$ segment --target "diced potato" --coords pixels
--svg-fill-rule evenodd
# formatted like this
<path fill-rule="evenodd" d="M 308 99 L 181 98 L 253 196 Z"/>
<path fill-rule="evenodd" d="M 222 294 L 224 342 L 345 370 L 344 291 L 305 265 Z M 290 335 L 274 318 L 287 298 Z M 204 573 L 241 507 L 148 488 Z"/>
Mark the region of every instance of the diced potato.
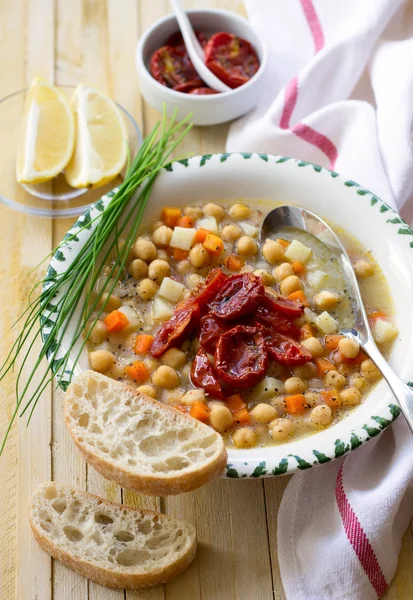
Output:
<path fill-rule="evenodd" d="M 398 332 L 394 325 L 387 321 L 382 319 L 377 319 L 372 327 L 372 333 L 375 341 L 379 344 L 389 343 L 394 340 Z"/>
<path fill-rule="evenodd" d="M 129 322 L 127 326 L 123 331 L 130 331 L 137 328 L 141 325 L 142 321 L 133 307 L 125 305 L 127 306 L 121 306 L 118 310 L 124 314 L 127 318 Z"/>
<path fill-rule="evenodd" d="M 183 292 L 185 288 L 184 285 L 174 280 L 169 277 L 165 277 L 163 280 L 159 290 L 159 295 L 171 302 L 174 303 L 178 302 L 181 297 Z"/>
<path fill-rule="evenodd" d="M 255 238 L 257 237 L 259 232 L 259 228 L 247 222 L 239 222 L 238 224 L 239 226 L 242 230 L 244 234 L 250 237 Z"/>
<path fill-rule="evenodd" d="M 172 237 L 170 242 L 170 246 L 174 248 L 178 248 L 184 250 L 189 251 L 193 245 L 196 233 L 196 229 L 192 228 L 188 228 L 176 226 L 173 231 Z"/>
<path fill-rule="evenodd" d="M 281 393 L 283 389 L 283 382 L 280 380 L 273 377 L 266 377 L 254 388 L 254 397 L 259 401 L 270 398 L 276 395 Z"/>
<path fill-rule="evenodd" d="M 202 228 L 210 231 L 213 233 L 218 233 L 219 231 L 218 224 L 216 218 L 211 216 L 208 216 L 197 220 L 196 225 L 196 229 L 200 229 Z"/>
<path fill-rule="evenodd" d="M 330 334 L 338 331 L 338 324 L 336 320 L 326 311 L 317 316 L 315 323 L 318 328 L 325 334 Z"/>
<path fill-rule="evenodd" d="M 159 297 L 154 300 L 153 307 L 153 316 L 154 320 L 159 321 L 164 321 L 168 320 L 172 317 L 174 313 L 174 309 L 162 298 Z"/>
<path fill-rule="evenodd" d="M 311 257 L 312 249 L 306 246 L 297 240 L 293 240 L 285 250 L 285 256 L 289 261 L 296 260 L 300 262 L 304 263 Z"/>
<path fill-rule="evenodd" d="M 316 271 L 308 273 L 307 278 L 309 285 L 315 290 L 319 290 L 326 287 L 326 283 L 328 279 L 328 275 L 324 271 L 316 270 Z"/>
<path fill-rule="evenodd" d="M 309 308 L 304 308 L 304 318 L 306 322 L 307 323 L 311 325 L 316 323 L 316 319 L 318 318 L 318 314 Z"/>

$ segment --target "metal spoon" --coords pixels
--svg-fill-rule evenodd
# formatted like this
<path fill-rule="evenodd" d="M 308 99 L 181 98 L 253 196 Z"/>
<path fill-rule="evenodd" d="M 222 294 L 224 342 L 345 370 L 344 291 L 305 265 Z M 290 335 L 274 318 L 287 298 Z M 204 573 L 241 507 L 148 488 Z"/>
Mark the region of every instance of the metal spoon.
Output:
<path fill-rule="evenodd" d="M 318 238 L 323 242 L 338 260 L 351 291 L 353 302 L 354 328 L 340 332 L 358 342 L 362 348 L 376 364 L 397 400 L 410 428 L 413 433 L 413 390 L 402 381 L 394 372 L 380 352 L 372 336 L 357 280 L 347 253 L 336 234 L 323 220 L 316 215 L 302 208 L 284 205 L 272 210 L 264 219 L 261 229 L 261 238 L 262 242 L 280 232 L 287 227 L 292 227 L 304 230 Z"/>
<path fill-rule="evenodd" d="M 179 0 L 170 0 L 173 9 L 187 50 L 194 67 L 201 79 L 203 79 L 209 87 L 220 92 L 225 92 L 232 91 L 230 87 L 225 84 L 209 70 L 204 61 L 204 52 L 195 34 L 186 12 L 181 7 Z"/>

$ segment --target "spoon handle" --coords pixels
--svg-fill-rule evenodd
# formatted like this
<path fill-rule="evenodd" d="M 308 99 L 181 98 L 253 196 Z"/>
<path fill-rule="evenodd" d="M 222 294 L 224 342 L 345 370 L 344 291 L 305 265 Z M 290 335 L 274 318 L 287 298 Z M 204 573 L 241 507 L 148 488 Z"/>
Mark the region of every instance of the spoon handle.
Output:
<path fill-rule="evenodd" d="M 192 26 L 186 13 L 183 9 L 181 5 L 179 0 L 170 0 L 170 3 L 173 9 L 185 43 L 188 44 L 190 37 L 190 42 L 192 43 L 196 50 L 199 57 L 203 56 L 203 50 L 193 30 Z"/>
<path fill-rule="evenodd" d="M 383 375 L 395 397 L 398 402 L 412 432 L 413 432 L 413 389 L 403 382 L 394 372 L 380 352 L 372 339 L 368 339 L 362 346 L 366 352 L 374 362 Z"/>

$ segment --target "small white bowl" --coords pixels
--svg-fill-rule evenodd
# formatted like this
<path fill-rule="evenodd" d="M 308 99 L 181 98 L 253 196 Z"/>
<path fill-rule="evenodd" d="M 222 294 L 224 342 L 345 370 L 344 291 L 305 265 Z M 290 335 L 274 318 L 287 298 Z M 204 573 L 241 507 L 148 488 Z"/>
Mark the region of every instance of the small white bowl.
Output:
<path fill-rule="evenodd" d="M 235 34 L 249 41 L 257 52 L 260 62 L 260 67 L 256 74 L 245 84 L 229 92 L 200 96 L 175 91 L 161 84 L 153 78 L 149 70 L 149 65 L 152 54 L 158 49 L 165 44 L 168 38 L 179 30 L 178 24 L 174 15 L 172 14 L 158 21 L 150 28 L 146 32 L 138 42 L 136 52 L 136 63 L 141 93 L 147 102 L 161 112 L 164 103 L 169 117 L 177 107 L 180 120 L 193 112 L 192 121 L 195 125 L 212 125 L 232 120 L 246 113 L 256 105 L 264 81 L 263 76 L 267 62 L 267 54 L 265 46 L 246 20 L 229 11 L 204 9 L 186 11 L 194 29 L 210 34 L 223 31 Z"/>

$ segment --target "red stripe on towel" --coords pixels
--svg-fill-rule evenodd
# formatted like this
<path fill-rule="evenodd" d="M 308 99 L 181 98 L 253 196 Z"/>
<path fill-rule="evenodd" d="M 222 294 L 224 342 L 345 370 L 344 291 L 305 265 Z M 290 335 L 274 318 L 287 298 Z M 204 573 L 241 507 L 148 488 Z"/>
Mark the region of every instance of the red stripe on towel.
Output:
<path fill-rule="evenodd" d="M 352 546 L 378 597 L 381 597 L 385 592 L 388 586 L 373 549 L 360 523 L 349 502 L 344 490 L 343 483 L 343 465 L 341 465 L 337 478 L 335 492 L 337 505 L 348 539 Z"/>

